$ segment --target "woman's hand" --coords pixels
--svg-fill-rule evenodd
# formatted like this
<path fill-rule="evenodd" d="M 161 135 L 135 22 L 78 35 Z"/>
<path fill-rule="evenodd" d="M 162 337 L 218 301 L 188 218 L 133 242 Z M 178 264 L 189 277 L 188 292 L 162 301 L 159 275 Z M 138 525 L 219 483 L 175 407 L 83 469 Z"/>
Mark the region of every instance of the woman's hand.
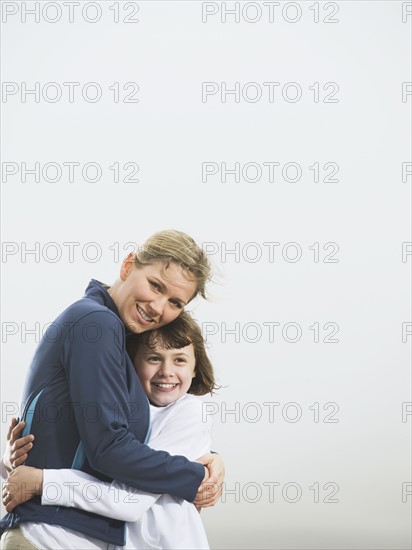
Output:
<path fill-rule="evenodd" d="M 16 506 L 31 499 L 36 495 L 42 495 L 43 479 L 43 470 L 26 466 L 19 466 L 11 472 L 3 486 L 3 490 L 2 497 L 4 506 L 5 505 L 7 512 L 11 512 Z"/>
<path fill-rule="evenodd" d="M 33 446 L 34 435 L 30 434 L 21 438 L 19 436 L 25 425 L 24 421 L 17 422 L 17 418 L 12 418 L 7 435 L 7 443 L 5 452 L 3 458 L 3 462 L 5 467 L 9 473 L 15 468 L 23 464 L 28 457 L 28 453 Z"/>
<path fill-rule="evenodd" d="M 208 453 L 195 461 L 205 465 L 209 472 L 209 479 L 203 481 L 198 491 L 198 494 L 193 502 L 195 506 L 200 508 L 214 506 L 216 503 L 222 492 L 225 470 L 223 459 L 217 454 Z"/>

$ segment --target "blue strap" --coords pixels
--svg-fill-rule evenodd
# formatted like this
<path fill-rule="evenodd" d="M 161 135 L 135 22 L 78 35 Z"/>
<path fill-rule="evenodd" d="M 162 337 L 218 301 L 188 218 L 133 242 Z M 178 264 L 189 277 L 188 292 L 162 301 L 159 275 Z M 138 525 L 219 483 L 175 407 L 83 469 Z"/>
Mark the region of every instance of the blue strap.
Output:
<path fill-rule="evenodd" d="M 80 470 L 85 460 L 85 456 L 84 445 L 82 441 L 81 440 L 77 448 L 75 456 L 73 460 L 72 467 L 72 469 Z"/>
<path fill-rule="evenodd" d="M 150 438 L 152 430 L 151 424 L 150 426 L 149 424 L 149 428 L 146 436 L 144 442 L 144 444 L 148 444 L 148 442 Z"/>
<path fill-rule="evenodd" d="M 24 420 L 25 420 L 25 426 L 23 430 L 22 435 L 23 437 L 30 434 L 33 419 L 37 402 L 44 389 L 44 387 L 36 396 L 31 402 L 26 412 Z"/>
<path fill-rule="evenodd" d="M 151 415 L 150 402 L 148 398 L 147 399 L 149 407 L 149 426 L 144 442 L 144 444 L 147 444 L 150 438 L 152 430 L 151 417 Z"/>
<path fill-rule="evenodd" d="M 25 426 L 22 433 L 23 437 L 31 433 L 31 428 L 36 406 L 39 399 L 44 389 L 44 387 L 35 397 L 31 402 L 26 412 L 25 417 Z M 72 468 L 80 470 L 84 462 L 85 458 L 84 446 L 82 440 L 78 446 L 74 459 L 73 458 Z"/>

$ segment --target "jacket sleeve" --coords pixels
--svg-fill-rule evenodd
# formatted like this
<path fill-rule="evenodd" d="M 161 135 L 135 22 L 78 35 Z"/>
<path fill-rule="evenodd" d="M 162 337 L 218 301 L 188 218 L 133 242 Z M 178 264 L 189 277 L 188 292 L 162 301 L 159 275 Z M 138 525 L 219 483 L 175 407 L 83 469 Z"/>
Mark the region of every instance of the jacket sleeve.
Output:
<path fill-rule="evenodd" d="M 125 356 L 124 334 L 119 320 L 110 312 L 95 311 L 85 315 L 75 323 L 65 338 L 62 354 L 62 362 L 65 368 L 68 381 L 74 416 L 84 448 L 85 454 L 92 468 L 113 479 L 139 489 L 155 493 L 166 493 L 190 501 L 194 499 L 204 476 L 204 467 L 200 464 L 192 462 L 182 456 L 170 456 L 166 451 L 155 451 L 138 441 L 130 431 L 128 427 L 131 422 L 139 422 L 138 404 L 129 402 Z"/>
<path fill-rule="evenodd" d="M 48 505 L 74 507 L 115 519 L 126 521 L 137 521 L 148 509 L 152 507 L 161 495 L 137 490 L 115 481 L 111 483 L 102 481 L 78 470 L 62 469 L 58 470 L 47 469 L 43 470 L 43 482 L 42 505 Z M 211 439 L 211 420 L 203 422 L 201 400 L 195 399 L 181 402 L 168 418 L 167 422 L 149 443 L 159 449 L 163 449 L 194 459 L 209 451 Z"/>

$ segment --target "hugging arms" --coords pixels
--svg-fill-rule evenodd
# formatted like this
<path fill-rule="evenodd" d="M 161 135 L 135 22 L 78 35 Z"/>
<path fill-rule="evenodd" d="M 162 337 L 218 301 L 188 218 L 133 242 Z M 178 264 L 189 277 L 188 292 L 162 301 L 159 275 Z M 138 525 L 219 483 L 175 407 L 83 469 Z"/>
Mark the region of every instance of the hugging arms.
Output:
<path fill-rule="evenodd" d="M 97 281 L 91 282 L 83 298 L 65 310 L 53 323 L 59 330 L 58 336 L 47 332 L 39 345 L 31 366 L 23 397 L 27 404 L 24 416 L 27 431 L 34 434 L 36 441 L 26 464 L 41 468 L 76 468 L 107 481 L 115 480 L 149 492 L 165 493 L 191 501 L 195 498 L 200 484 L 209 476 L 203 465 L 160 451 L 155 451 L 144 445 L 149 430 L 149 404 L 125 348 L 127 338 L 166 325 L 178 317 L 185 305 L 198 293 L 203 295 L 209 268 L 204 254 L 189 236 L 177 232 L 162 232 L 150 238 L 136 255 L 131 255 L 123 262 L 119 278 L 110 288 Z M 123 544 L 123 524 L 100 516 L 92 516 L 80 510 L 41 505 L 40 497 L 36 497 L 18 507 L 2 521 L 3 530 L 33 522 L 62 526 L 113 544 Z M 210 482 L 221 486 L 223 475 L 222 459 L 207 454 L 201 461 L 206 464 L 212 461 Z M 219 490 L 204 501 L 204 505 L 214 504 L 218 496 Z M 52 414 L 53 406 L 55 416 L 52 421 L 45 414 Z"/>

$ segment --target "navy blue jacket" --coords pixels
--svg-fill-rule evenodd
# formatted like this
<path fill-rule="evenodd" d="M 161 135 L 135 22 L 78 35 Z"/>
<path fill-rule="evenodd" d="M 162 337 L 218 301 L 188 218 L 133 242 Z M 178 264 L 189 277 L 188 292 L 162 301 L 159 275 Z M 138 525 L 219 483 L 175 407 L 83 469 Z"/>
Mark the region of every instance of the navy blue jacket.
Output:
<path fill-rule="evenodd" d="M 24 410 L 23 417 L 26 421 L 25 433 L 34 433 L 35 443 L 25 464 L 44 469 L 77 468 L 107 481 L 116 480 L 148 492 L 165 493 L 192 501 L 204 476 L 204 467 L 179 456 L 171 456 L 166 452 L 152 450 L 143 443 L 147 438 L 150 421 L 149 403 L 125 348 L 127 334 L 115 304 L 102 283 L 92 280 L 84 297 L 67 308 L 48 328 L 38 346 L 30 367 L 23 394 Z M 42 506 L 40 497 L 36 497 L 17 507 L 3 518 L 0 525 L 2 531 L 27 521 L 61 525 L 112 544 L 124 545 L 124 522 L 108 518 L 73 508 Z"/>

